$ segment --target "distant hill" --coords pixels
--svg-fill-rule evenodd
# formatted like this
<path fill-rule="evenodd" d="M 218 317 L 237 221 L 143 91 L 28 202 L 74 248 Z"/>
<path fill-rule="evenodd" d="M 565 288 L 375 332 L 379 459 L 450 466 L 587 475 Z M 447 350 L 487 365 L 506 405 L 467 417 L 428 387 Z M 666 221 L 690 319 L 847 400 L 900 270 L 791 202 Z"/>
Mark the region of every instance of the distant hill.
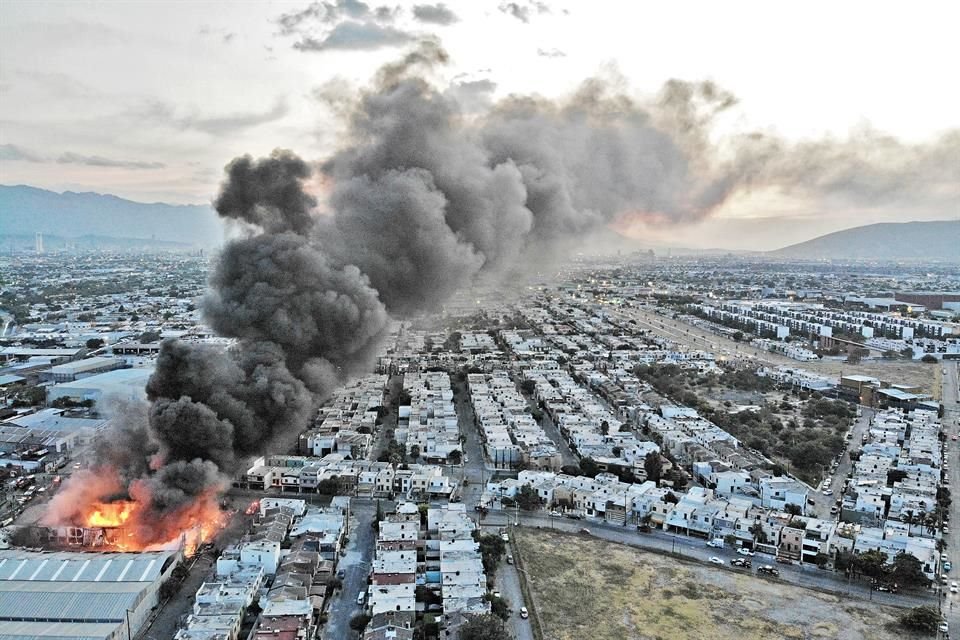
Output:
<path fill-rule="evenodd" d="M 89 237 L 147 241 L 172 242 L 193 246 L 212 246 L 222 242 L 222 226 L 211 207 L 202 205 L 173 205 L 162 203 L 140 203 L 105 194 L 65 192 L 59 193 L 22 185 L 14 186 L 0 185 L 0 236 L 5 238 L 32 236 L 37 232 L 66 239 Z"/>
<path fill-rule="evenodd" d="M 768 255 L 778 257 L 812 259 L 924 259 L 938 261 L 960 262 L 960 220 L 946 221 L 891 223 L 881 223 L 857 227 L 828 234 L 800 243 L 769 252 Z"/>

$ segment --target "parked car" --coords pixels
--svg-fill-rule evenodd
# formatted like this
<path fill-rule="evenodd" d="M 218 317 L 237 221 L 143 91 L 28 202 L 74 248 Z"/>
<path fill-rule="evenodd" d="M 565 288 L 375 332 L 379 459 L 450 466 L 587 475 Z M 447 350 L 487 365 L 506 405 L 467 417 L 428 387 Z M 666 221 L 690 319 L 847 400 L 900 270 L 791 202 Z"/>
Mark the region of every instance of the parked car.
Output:
<path fill-rule="evenodd" d="M 724 560 L 718 557 L 714 556 L 709 558 L 709 562 L 718 565 L 723 565 L 725 564 Z"/>
<path fill-rule="evenodd" d="M 513 556 L 508 554 L 506 557 L 507 562 L 508 564 L 512 564 L 514 563 L 514 559 Z"/>
<path fill-rule="evenodd" d="M 587 535 L 591 535 L 591 531 L 587 528 L 584 527 L 579 530 L 579 533 Z"/>
<path fill-rule="evenodd" d="M 707 541 L 706 546 L 713 548 L 724 548 L 724 541 L 720 538 L 715 538 Z"/>
<path fill-rule="evenodd" d="M 571 519 L 578 520 L 582 519 L 582 515 L 575 513 L 570 513 L 566 514 L 566 517 Z"/>
<path fill-rule="evenodd" d="M 361 606 L 364 605 L 366 597 L 366 593 L 365 591 L 361 591 L 358 595 L 356 600 L 357 604 Z"/>
<path fill-rule="evenodd" d="M 750 557 L 754 556 L 754 552 L 753 552 L 746 548 L 742 547 L 737 549 L 737 553 L 740 555 L 745 556 L 750 556 Z"/>
<path fill-rule="evenodd" d="M 730 565 L 743 568 L 751 568 L 752 564 L 750 560 L 748 560 L 741 558 L 736 558 L 731 561 Z"/>
<path fill-rule="evenodd" d="M 550 511 L 549 514 L 551 516 L 557 517 L 561 517 L 562 515 L 559 511 L 553 510 L 554 511 Z"/>
<path fill-rule="evenodd" d="M 510 542 L 509 541 L 509 537 L 507 533 L 502 533 L 500 537 L 506 543 Z"/>
<path fill-rule="evenodd" d="M 947 561 L 948 562 L 943 563 L 943 570 L 947 572 L 951 571 L 952 567 L 952 566 L 951 562 Z"/>
<path fill-rule="evenodd" d="M 779 563 L 783 564 L 792 565 L 793 561 L 785 557 L 777 557 L 776 560 Z"/>
<path fill-rule="evenodd" d="M 524 619 L 528 618 L 529 614 L 527 608 L 524 606 L 520 608 L 520 617 Z"/>
<path fill-rule="evenodd" d="M 938 630 L 942 633 L 949 633 L 949 626 L 947 622 L 946 621 L 942 621 L 939 625 Z"/>
<path fill-rule="evenodd" d="M 336 575 L 338 579 L 343 580 L 345 577 L 345 570 L 341 568 L 341 569 L 338 570 Z"/>
<path fill-rule="evenodd" d="M 771 565 L 765 565 L 758 568 L 758 573 L 762 573 L 775 576 L 779 576 L 779 570 Z"/>

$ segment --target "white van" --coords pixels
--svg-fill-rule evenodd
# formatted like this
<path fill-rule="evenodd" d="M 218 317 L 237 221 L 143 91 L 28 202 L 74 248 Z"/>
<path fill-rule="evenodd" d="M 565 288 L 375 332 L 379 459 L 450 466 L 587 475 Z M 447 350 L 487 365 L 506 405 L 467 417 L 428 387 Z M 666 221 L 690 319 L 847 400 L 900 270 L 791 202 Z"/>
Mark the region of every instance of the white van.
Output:
<path fill-rule="evenodd" d="M 357 604 L 361 606 L 363 606 L 365 602 L 366 596 L 366 592 L 364 591 L 360 591 L 357 597 Z"/>

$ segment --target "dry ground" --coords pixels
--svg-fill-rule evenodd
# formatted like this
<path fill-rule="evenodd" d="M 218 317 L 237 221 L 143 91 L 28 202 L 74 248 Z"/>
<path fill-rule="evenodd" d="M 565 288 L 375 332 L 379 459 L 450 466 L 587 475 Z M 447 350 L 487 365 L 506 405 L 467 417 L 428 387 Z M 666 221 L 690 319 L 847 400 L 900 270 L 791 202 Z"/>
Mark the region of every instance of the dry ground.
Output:
<path fill-rule="evenodd" d="M 687 562 L 589 538 L 555 532 L 521 529 L 516 532 L 516 541 L 538 616 L 543 626 L 543 639 L 551 640 L 772 640 L 776 639 L 905 640 L 912 637 L 894 622 L 902 610 L 839 597 L 731 571 Z"/>

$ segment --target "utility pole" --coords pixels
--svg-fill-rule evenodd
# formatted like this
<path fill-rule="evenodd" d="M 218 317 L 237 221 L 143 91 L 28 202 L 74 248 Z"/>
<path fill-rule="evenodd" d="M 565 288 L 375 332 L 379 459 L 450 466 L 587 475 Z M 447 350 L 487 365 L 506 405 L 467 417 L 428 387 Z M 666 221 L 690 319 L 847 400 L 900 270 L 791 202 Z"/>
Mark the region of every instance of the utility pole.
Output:
<path fill-rule="evenodd" d="M 126 620 L 127 632 L 128 640 L 132 640 L 131 630 L 130 623 L 130 611 L 128 608 L 126 611 Z"/>

